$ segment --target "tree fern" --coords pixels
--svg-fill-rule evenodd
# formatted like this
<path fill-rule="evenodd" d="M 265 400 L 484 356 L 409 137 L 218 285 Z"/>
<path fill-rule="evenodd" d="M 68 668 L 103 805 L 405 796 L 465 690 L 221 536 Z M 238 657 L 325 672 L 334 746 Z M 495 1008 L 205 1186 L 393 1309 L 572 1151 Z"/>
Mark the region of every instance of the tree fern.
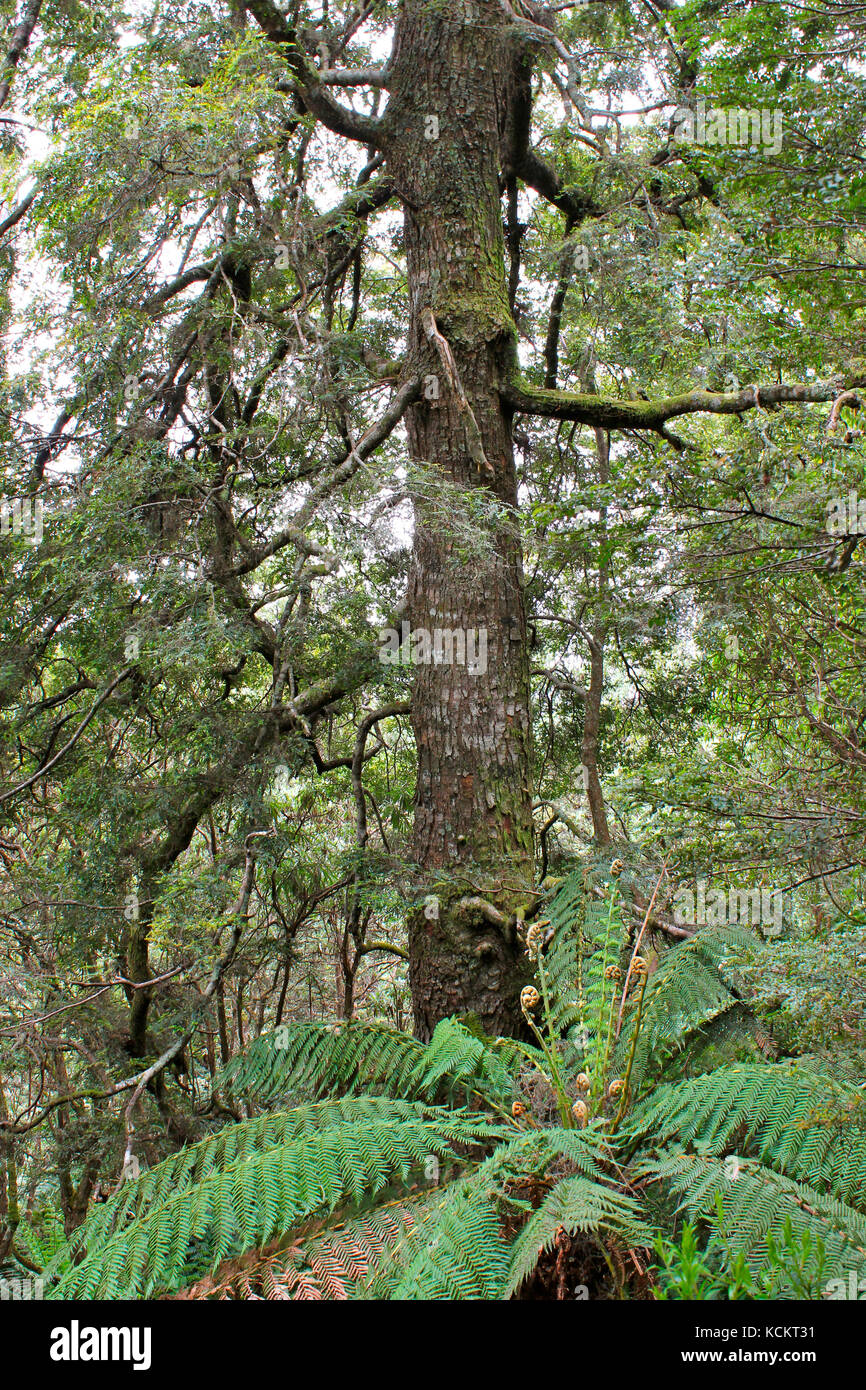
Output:
<path fill-rule="evenodd" d="M 295 1024 L 256 1040 L 217 1080 L 218 1088 L 265 1106 L 299 1102 L 225 1128 L 145 1173 L 92 1212 L 45 1272 L 51 1297 L 139 1297 L 186 1288 L 190 1296 L 297 1299 L 500 1299 L 519 1293 L 538 1266 L 556 1260 L 558 1272 L 592 1246 L 609 1268 L 646 1270 L 659 1231 L 652 1215 L 660 1203 L 703 1222 L 719 1207 L 729 1249 L 757 1271 L 776 1265 L 781 1234 L 826 1259 L 827 1279 L 851 1269 L 866 1273 L 866 1123 L 860 1090 L 787 1064 L 727 1065 L 695 1076 L 690 1042 L 737 1001 L 731 959 L 751 935 L 735 927 L 709 927 L 649 962 L 631 949 L 615 880 L 601 894 L 577 873 L 563 883 L 550 905 L 550 934 L 537 922 L 527 933 L 527 951 L 537 965 L 539 989 L 524 991 L 524 1014 L 539 1044 L 485 1037 L 460 1019 L 441 1022 L 427 1046 L 379 1023 Z M 685 1075 L 671 1080 L 674 1053 L 686 1058 Z"/>

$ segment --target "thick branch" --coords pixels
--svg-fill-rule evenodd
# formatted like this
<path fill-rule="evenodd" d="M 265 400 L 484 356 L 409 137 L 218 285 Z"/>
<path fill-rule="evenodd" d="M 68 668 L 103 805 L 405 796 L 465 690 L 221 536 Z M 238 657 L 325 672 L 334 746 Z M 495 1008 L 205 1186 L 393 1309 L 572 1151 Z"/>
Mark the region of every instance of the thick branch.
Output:
<path fill-rule="evenodd" d="M 344 87 L 369 86 L 383 88 L 387 86 L 388 78 L 387 69 L 380 67 L 369 67 L 354 69 L 320 69 L 316 74 L 318 81 L 324 85 Z"/>
<path fill-rule="evenodd" d="M 43 0 L 30 0 L 26 6 L 21 20 L 13 32 L 7 52 L 5 69 L 0 86 L 0 108 L 4 105 L 8 97 L 17 64 L 28 46 L 33 32 L 37 24 L 42 6 Z"/>
<path fill-rule="evenodd" d="M 575 189 L 567 189 L 553 168 L 531 149 L 532 79 L 535 55 L 522 44 L 518 44 L 513 53 L 507 89 L 507 103 L 501 138 L 501 156 L 506 183 L 515 176 L 565 213 L 571 224 L 575 225 L 589 216 L 599 215 L 600 210 L 590 196 Z M 539 31 L 547 42 L 553 37 L 545 31 Z"/>
<path fill-rule="evenodd" d="M 302 108 L 309 111 L 330 130 L 368 145 L 378 146 L 380 126 L 379 120 L 362 116 L 337 102 L 323 89 L 321 76 L 307 62 L 301 50 L 294 30 L 272 0 L 247 0 L 246 8 L 253 16 L 267 38 L 278 46 L 295 80 L 296 92 Z"/>
<path fill-rule="evenodd" d="M 559 280 L 551 302 L 544 352 L 546 368 L 544 385 L 546 389 L 556 389 L 559 365 L 559 344 L 562 315 L 566 297 L 572 277 L 574 262 L 570 247 L 567 243 L 562 256 Z M 567 215 L 565 231 L 566 243 L 573 226 L 571 217 Z"/>
<path fill-rule="evenodd" d="M 555 171 L 533 151 L 527 150 L 516 166 L 516 173 L 521 180 L 568 216 L 575 225 L 589 217 L 599 215 L 600 209 L 591 197 L 579 190 L 566 188 Z"/>
<path fill-rule="evenodd" d="M 388 942 L 379 941 L 369 943 L 362 946 L 359 951 L 359 955 L 361 956 L 374 952 L 387 952 L 395 955 L 407 961 L 410 959 L 408 951 L 401 947 Z"/>
<path fill-rule="evenodd" d="M 0 223 L 0 238 L 21 220 L 32 205 L 39 187 L 35 186 L 10 212 Z"/>
<path fill-rule="evenodd" d="M 705 413 L 740 415 L 754 408 L 773 408 L 786 403 L 819 403 L 835 400 L 841 389 L 839 380 L 809 383 L 748 386 L 733 394 L 696 390 L 656 401 L 618 400 L 601 396 L 535 387 L 516 376 L 502 388 L 502 396 L 514 409 L 527 414 L 577 422 L 604 428 L 660 430 L 666 421 L 683 415 Z M 845 383 L 846 387 L 866 384 L 866 378 L 860 377 Z"/>

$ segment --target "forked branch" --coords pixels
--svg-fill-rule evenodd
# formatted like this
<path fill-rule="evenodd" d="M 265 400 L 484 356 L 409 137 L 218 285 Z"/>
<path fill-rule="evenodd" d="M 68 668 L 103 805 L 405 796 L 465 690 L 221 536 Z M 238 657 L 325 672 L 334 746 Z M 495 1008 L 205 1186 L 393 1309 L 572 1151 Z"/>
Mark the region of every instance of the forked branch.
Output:
<path fill-rule="evenodd" d="M 370 145 L 379 146 L 380 121 L 364 116 L 335 100 L 323 87 L 323 78 L 307 61 L 298 43 L 295 31 L 287 22 L 286 17 L 271 0 L 247 0 L 246 8 L 256 21 L 268 40 L 278 46 L 294 78 L 297 96 L 302 110 L 307 110 L 329 129 L 340 135 Z M 344 80 L 340 85 L 349 86 L 348 81 Z"/>

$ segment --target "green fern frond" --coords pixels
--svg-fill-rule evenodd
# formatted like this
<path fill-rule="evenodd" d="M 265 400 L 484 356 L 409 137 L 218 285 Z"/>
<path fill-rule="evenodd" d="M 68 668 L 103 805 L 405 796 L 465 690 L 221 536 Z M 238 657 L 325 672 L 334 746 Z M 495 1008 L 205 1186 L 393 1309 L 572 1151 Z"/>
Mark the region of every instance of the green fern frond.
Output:
<path fill-rule="evenodd" d="M 488 1143 L 501 1132 L 478 1116 L 387 1099 L 367 1099 L 316 1104 L 235 1127 L 234 1143 L 224 1133 L 197 1146 L 198 1154 L 179 1154 L 129 1186 L 138 1191 L 122 1192 L 89 1220 L 67 1249 L 62 1276 L 51 1296 L 62 1298 L 142 1297 L 181 1286 L 191 1241 L 209 1239 L 214 1269 L 228 1256 L 262 1245 L 313 1215 L 325 1215 L 421 1178 L 428 1160 L 461 1164 L 461 1148 Z M 71 1256 L 83 1250 L 81 1263 L 70 1265 Z"/>
<path fill-rule="evenodd" d="M 187 1147 L 131 1182 L 124 1183 L 119 1192 L 106 1202 L 91 1207 L 85 1231 L 90 1242 L 105 1240 L 151 1208 L 180 1193 L 194 1189 L 212 1173 L 226 1170 L 255 1155 L 334 1126 L 340 1127 L 357 1119 L 398 1119 L 417 1116 L 418 1108 L 410 1103 L 387 1100 L 362 1098 L 353 1100 L 321 1102 L 229 1125 L 198 1143 Z M 84 1239 L 85 1228 L 81 1228 L 72 1239 L 76 1243 Z"/>
<path fill-rule="evenodd" d="M 722 974 L 726 960 L 748 945 L 754 947 L 755 935 L 736 924 L 704 928 L 663 954 L 645 992 L 631 1079 L 632 1091 L 639 1090 L 643 1081 L 660 1070 L 671 1053 L 683 1047 L 691 1034 L 732 1007 L 738 1001 Z M 631 1050 L 635 1026 L 634 1005 L 631 1001 L 611 1063 L 612 1071 L 621 1070 Z"/>
<path fill-rule="evenodd" d="M 674 1138 L 683 1145 L 698 1145 L 707 1153 L 721 1155 L 733 1146 L 737 1153 L 754 1154 L 761 1162 L 793 1177 L 808 1177 L 811 1186 L 831 1192 L 856 1208 L 866 1208 L 866 1114 L 859 1091 L 827 1077 L 791 1067 L 766 1065 L 719 1068 L 702 1076 L 659 1087 L 630 1113 L 627 1133 L 662 1147 Z"/>
<path fill-rule="evenodd" d="M 458 1088 L 489 1097 L 504 1099 L 513 1093 L 515 1075 L 526 1059 L 526 1049 L 498 1045 L 506 1041 L 477 1037 L 456 1019 L 445 1019 L 438 1023 L 429 1044 L 420 1057 L 408 1081 L 410 1093 L 430 1098 L 438 1097 L 443 1091 L 451 1097 Z"/>
<path fill-rule="evenodd" d="M 583 1057 L 592 1078 L 599 1077 L 610 1036 L 616 981 L 604 978 L 607 967 L 617 965 L 629 938 L 616 888 L 612 886 L 603 901 L 593 899 L 581 873 L 569 875 L 550 904 L 549 916 L 553 934 L 542 961 L 554 1032 L 567 1033 L 571 1042 Z"/>
<path fill-rule="evenodd" d="M 425 1050 L 422 1044 L 407 1034 L 380 1023 L 343 1021 L 335 1023 L 295 1022 L 282 1026 L 272 1033 L 262 1035 L 249 1044 L 242 1055 L 232 1060 L 214 1081 L 214 1090 L 224 1088 L 227 1095 L 267 1103 L 307 1095 L 317 1098 L 360 1090 L 398 1095 L 408 1094 L 409 1080 Z"/>
<path fill-rule="evenodd" d="M 521 1175 L 543 1173 L 554 1165 L 561 1169 L 564 1162 L 594 1180 L 604 1181 L 604 1164 L 610 1153 L 603 1129 L 597 1127 L 581 1130 L 552 1127 L 526 1130 L 500 1144 L 495 1151 L 477 1170 L 478 1180 L 492 1182 L 501 1190 L 510 1178 Z"/>
<path fill-rule="evenodd" d="M 380 1297 L 386 1288 L 389 1299 L 400 1301 L 485 1299 L 492 1300 L 500 1298 L 508 1267 L 508 1245 L 496 1205 L 478 1185 L 470 1181 L 456 1183 L 442 1190 L 425 1210 L 423 1219 L 395 1253 L 391 1266 L 381 1271 L 375 1286 Z"/>
<path fill-rule="evenodd" d="M 25 1216 L 20 1220 L 15 1230 L 15 1245 L 40 1271 L 48 1264 L 65 1243 L 63 1219 L 59 1212 L 51 1211 L 29 1220 Z"/>
<path fill-rule="evenodd" d="M 579 1013 L 578 994 L 579 964 L 579 945 L 587 899 L 587 892 L 581 874 L 573 873 L 561 884 L 549 906 L 548 915 L 553 933 L 544 957 L 553 1023 L 557 1032 L 564 1033 L 578 1022 Z"/>
<path fill-rule="evenodd" d="M 491 1039 L 479 1038 L 456 1019 L 440 1021 L 427 1047 L 408 1035 L 378 1023 L 343 1022 L 339 1024 L 295 1023 L 253 1041 L 242 1056 L 233 1060 L 215 1082 L 215 1088 L 224 1087 L 228 1095 L 266 1103 L 299 1095 L 322 1097 L 336 1093 L 379 1092 L 407 1098 L 431 1098 L 453 1094 L 458 1087 L 504 1097 L 511 1093 L 519 1060 L 505 1049 L 494 1049 Z"/>
<path fill-rule="evenodd" d="M 827 1281 L 838 1278 L 846 1280 L 853 1269 L 859 1279 L 866 1275 L 866 1216 L 845 1203 L 781 1175 L 755 1161 L 739 1164 L 736 1179 L 731 1176 L 732 1169 L 719 1159 L 675 1151 L 642 1166 L 642 1175 L 658 1180 L 681 1199 L 681 1207 L 692 1218 L 713 1216 L 721 1200 L 721 1233 L 734 1254 L 742 1252 L 754 1273 L 771 1270 L 768 1240 L 781 1244 L 788 1225 L 796 1241 L 808 1232 L 814 1260 L 818 1260 L 818 1241 L 821 1245 L 821 1277 Z M 814 1276 L 818 1268 L 804 1270 Z"/>
<path fill-rule="evenodd" d="M 511 1296 L 535 1270 L 542 1252 L 552 1249 L 558 1232 L 563 1229 L 570 1234 L 588 1232 L 614 1236 L 629 1246 L 652 1246 L 655 1232 L 641 1219 L 639 1203 L 606 1184 L 578 1175 L 560 1181 L 526 1224 L 513 1246 L 504 1296 Z"/>
<path fill-rule="evenodd" d="M 587 1211 L 607 1212 L 620 1235 L 638 1235 L 643 1244 L 645 1231 L 617 1202 L 618 1195 L 602 1169 L 606 1141 L 601 1130 L 579 1131 L 556 1128 L 524 1131 L 507 1141 L 472 1172 L 440 1190 L 418 1215 L 418 1223 L 401 1238 L 367 1287 L 367 1297 L 398 1299 L 501 1299 L 510 1296 L 515 1248 L 503 1233 L 506 1209 L 521 1210 L 511 1193 L 516 1178 L 547 1173 L 553 1163 L 579 1169 L 574 1181 L 586 1184 Z M 604 1220 L 599 1217 L 598 1230 L 606 1229 Z M 522 1261 L 529 1258 L 520 1245 Z M 535 1262 L 540 1257 L 536 1241 Z M 624 1199 L 631 1214 L 630 1199 Z"/>

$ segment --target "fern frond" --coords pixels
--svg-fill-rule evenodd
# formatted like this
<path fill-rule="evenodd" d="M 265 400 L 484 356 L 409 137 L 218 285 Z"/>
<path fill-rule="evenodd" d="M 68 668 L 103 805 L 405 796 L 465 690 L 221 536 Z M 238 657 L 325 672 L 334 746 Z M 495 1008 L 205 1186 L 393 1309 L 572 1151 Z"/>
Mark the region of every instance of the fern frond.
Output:
<path fill-rule="evenodd" d="M 830 1078 L 791 1067 L 766 1065 L 718 1068 L 708 1074 L 657 1088 L 647 1099 L 636 1106 L 629 1117 L 628 1134 L 662 1147 L 675 1138 L 683 1145 L 693 1144 L 709 1154 L 721 1155 L 733 1146 L 737 1153 L 752 1154 L 763 1163 L 793 1177 L 807 1177 L 811 1186 L 835 1194 L 853 1207 L 866 1209 L 866 1112 L 859 1092 Z"/>
<path fill-rule="evenodd" d="M 596 1180 L 604 1180 L 604 1165 L 610 1153 L 605 1133 L 600 1127 L 577 1130 L 553 1127 L 527 1130 L 499 1145 L 493 1154 L 481 1164 L 477 1171 L 478 1180 L 492 1182 L 501 1190 L 508 1179 L 519 1175 L 544 1173 L 554 1164 L 562 1170 L 563 1161 L 583 1174 Z"/>
<path fill-rule="evenodd" d="M 214 1089 L 224 1088 L 227 1094 L 266 1104 L 306 1095 L 317 1098 L 360 1090 L 398 1095 L 408 1094 L 409 1080 L 425 1050 L 422 1044 L 407 1034 L 379 1023 L 344 1021 L 337 1023 L 293 1022 L 255 1039 L 239 1057 L 233 1059 L 215 1079 Z"/>
<path fill-rule="evenodd" d="M 327 1297 L 339 1299 L 353 1298 L 396 1243 L 417 1222 L 417 1212 L 410 1203 L 398 1203 L 365 1216 L 304 1245 L 304 1261 Z M 418 1205 L 430 1200 L 425 1193 Z"/>
<path fill-rule="evenodd" d="M 768 1239 L 780 1245 L 788 1224 L 796 1241 L 809 1233 L 813 1264 L 805 1266 L 804 1273 L 828 1281 L 837 1278 L 847 1279 L 853 1269 L 859 1278 L 866 1275 L 866 1216 L 849 1205 L 781 1175 L 756 1162 L 740 1164 L 737 1179 L 732 1179 L 725 1164 L 719 1159 L 675 1151 L 642 1166 L 642 1175 L 660 1181 L 681 1199 L 681 1206 L 692 1218 L 713 1216 L 721 1199 L 723 1237 L 734 1253 L 743 1252 L 753 1273 L 770 1269 Z M 820 1269 L 817 1243 L 821 1242 Z"/>
<path fill-rule="evenodd" d="M 420 1057 L 408 1081 L 410 1093 L 433 1099 L 443 1093 L 452 1096 L 458 1088 L 490 1097 L 506 1098 L 513 1093 L 515 1076 L 525 1059 L 525 1050 L 500 1045 L 507 1041 L 477 1037 L 458 1020 L 446 1019 L 438 1023 L 429 1044 Z"/>
<path fill-rule="evenodd" d="M 582 874 L 574 873 L 560 887 L 550 905 L 549 916 L 553 934 L 542 963 L 545 974 L 552 1024 L 555 1032 L 564 1033 L 582 1056 L 593 1080 L 599 1080 L 610 1034 L 616 982 L 605 978 L 607 968 L 618 964 L 628 939 L 628 934 L 615 888 L 611 887 L 605 899 L 599 902 L 591 897 Z"/>
<path fill-rule="evenodd" d="M 508 1275 L 503 1293 L 508 1298 L 535 1270 L 542 1252 L 552 1249 L 558 1232 L 563 1229 L 570 1234 L 589 1232 L 615 1236 L 630 1246 L 652 1246 L 655 1232 L 640 1218 L 640 1207 L 636 1201 L 614 1189 L 611 1185 L 579 1175 L 559 1181 L 524 1227 L 512 1248 Z"/>
<path fill-rule="evenodd" d="M 285 1248 L 282 1243 L 276 1251 L 252 1252 L 238 1260 L 226 1261 L 214 1274 L 203 1279 L 178 1297 L 196 1299 L 345 1300 L 357 1297 L 361 1287 L 372 1275 L 397 1240 L 414 1226 L 418 1219 L 415 1208 L 430 1200 L 430 1194 L 425 1192 L 411 1198 L 393 1202 Z"/>
<path fill-rule="evenodd" d="M 557 1032 L 564 1033 L 579 1021 L 578 987 L 579 971 L 579 945 L 587 899 L 587 894 L 582 875 L 574 872 L 559 887 L 549 906 L 548 914 L 553 934 L 544 955 L 553 1024 Z"/>
<path fill-rule="evenodd" d="M 625 1209 L 617 1205 L 618 1194 L 602 1169 L 606 1141 L 601 1130 L 581 1131 L 558 1129 L 526 1130 L 507 1141 L 471 1173 L 440 1190 L 418 1215 L 418 1223 L 398 1242 L 367 1287 L 367 1297 L 397 1299 L 503 1299 L 511 1293 L 510 1279 L 514 1265 L 514 1249 L 504 1232 L 505 1209 L 519 1206 L 510 1194 L 517 1178 L 547 1173 L 552 1164 L 567 1164 L 580 1170 L 575 1180 L 585 1184 L 589 1204 L 591 1190 L 598 1189 L 593 1210 L 606 1210 L 620 1233 L 637 1233 L 639 1225 L 625 1221 Z M 598 1229 L 606 1229 L 600 1217 Z"/>
<path fill-rule="evenodd" d="M 141 1297 L 178 1287 L 183 1281 L 190 1241 L 208 1239 L 214 1269 L 227 1257 L 264 1244 L 311 1216 L 329 1214 L 421 1177 L 428 1159 L 461 1164 L 460 1148 L 487 1143 L 501 1132 L 477 1116 L 386 1099 L 367 1098 L 313 1105 L 234 1127 L 234 1142 L 227 1142 L 225 1132 L 197 1146 L 198 1154 L 179 1154 L 129 1186 L 139 1190 L 121 1193 L 87 1221 L 66 1252 L 65 1269 L 52 1297 Z M 72 1267 L 70 1259 L 77 1250 L 85 1252 L 82 1261 Z"/>
<path fill-rule="evenodd" d="M 31 1221 L 23 1216 L 15 1230 L 15 1244 L 40 1271 L 48 1264 L 65 1243 L 63 1219 L 58 1211 L 50 1211 Z"/>
<path fill-rule="evenodd" d="M 645 991 L 639 1032 L 631 1076 L 632 1091 L 637 1091 L 648 1076 L 656 1074 L 673 1051 L 682 1048 L 691 1034 L 732 1007 L 738 1001 L 723 977 L 722 971 L 728 958 L 747 945 L 754 946 L 755 936 L 737 924 L 704 928 L 664 953 Z M 610 1065 L 615 1072 L 621 1070 L 630 1052 L 636 1023 L 633 1007 L 627 1015 Z"/>
<path fill-rule="evenodd" d="M 400 1301 L 470 1299 L 494 1300 L 500 1297 L 508 1267 L 508 1246 L 495 1202 L 477 1181 L 458 1180 L 438 1191 L 418 1213 L 419 1220 L 394 1246 L 365 1289 L 365 1297 Z"/>
<path fill-rule="evenodd" d="M 215 1082 L 215 1088 L 224 1087 L 227 1094 L 266 1103 L 304 1094 L 318 1098 L 337 1093 L 378 1092 L 408 1098 L 435 1098 L 453 1095 L 458 1087 L 504 1097 L 510 1094 L 519 1062 L 507 1049 L 493 1049 L 493 1040 L 478 1037 L 456 1019 L 440 1021 L 427 1047 L 408 1035 L 378 1023 L 343 1022 L 339 1024 L 295 1023 L 253 1041 L 241 1056 L 233 1060 Z"/>

